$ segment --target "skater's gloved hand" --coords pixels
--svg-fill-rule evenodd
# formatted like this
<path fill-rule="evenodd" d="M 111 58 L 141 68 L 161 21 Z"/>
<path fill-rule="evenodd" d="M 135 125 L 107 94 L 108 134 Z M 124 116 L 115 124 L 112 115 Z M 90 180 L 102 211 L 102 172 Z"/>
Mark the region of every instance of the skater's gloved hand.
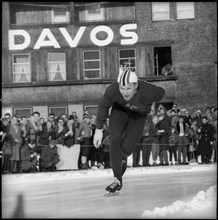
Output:
<path fill-rule="evenodd" d="M 96 129 L 95 132 L 93 140 L 93 143 L 96 148 L 99 148 L 101 145 L 102 140 L 103 136 L 103 129 Z"/>

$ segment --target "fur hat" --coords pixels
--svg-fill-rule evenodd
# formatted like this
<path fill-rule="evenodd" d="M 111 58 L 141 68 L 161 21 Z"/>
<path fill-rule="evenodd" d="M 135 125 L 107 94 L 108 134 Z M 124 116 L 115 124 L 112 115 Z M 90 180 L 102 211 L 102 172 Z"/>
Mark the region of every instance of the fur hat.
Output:
<path fill-rule="evenodd" d="M 117 80 L 117 81 L 120 85 L 124 86 L 130 83 L 136 83 L 138 82 L 138 78 L 135 72 L 133 72 L 129 69 L 125 68 L 120 68 L 119 73 Z"/>

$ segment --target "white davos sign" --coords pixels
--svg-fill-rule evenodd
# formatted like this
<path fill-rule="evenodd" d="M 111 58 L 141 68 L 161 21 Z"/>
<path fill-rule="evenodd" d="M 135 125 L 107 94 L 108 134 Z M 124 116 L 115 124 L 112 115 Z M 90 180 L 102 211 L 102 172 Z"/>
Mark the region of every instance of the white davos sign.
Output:
<path fill-rule="evenodd" d="M 9 50 L 22 50 L 27 49 L 31 42 L 31 37 L 27 31 L 25 30 L 9 30 L 8 34 L 9 40 Z M 110 44 L 113 40 L 114 36 L 113 30 L 109 27 L 107 26 L 101 25 L 92 29 L 90 33 L 90 38 L 93 44 L 97 46 L 106 46 Z M 39 49 L 43 47 L 48 47 L 61 48 L 60 44 L 58 42 L 53 34 L 49 28 L 44 28 L 40 34 L 33 48 L 34 49 Z M 121 25 L 120 32 L 121 36 L 125 39 L 120 40 L 121 45 L 130 45 L 135 44 L 138 40 L 138 35 L 133 30 L 137 29 L 137 24 L 126 24 L 122 26 Z M 86 26 L 81 26 L 78 30 L 73 39 L 68 32 L 65 27 L 60 27 L 59 30 L 63 37 L 67 42 L 71 48 L 77 47 L 77 46 L 83 35 L 86 29 Z M 100 32 L 105 32 L 107 35 L 106 39 L 102 40 L 97 38 L 97 34 Z M 22 43 L 16 43 L 15 41 L 15 37 L 22 36 L 24 40 Z"/>

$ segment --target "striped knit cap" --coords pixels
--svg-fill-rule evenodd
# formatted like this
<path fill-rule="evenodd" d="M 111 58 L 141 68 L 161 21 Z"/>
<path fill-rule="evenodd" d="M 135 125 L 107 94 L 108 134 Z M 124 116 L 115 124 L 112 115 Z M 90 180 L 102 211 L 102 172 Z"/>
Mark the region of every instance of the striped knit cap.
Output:
<path fill-rule="evenodd" d="M 136 74 L 128 69 L 124 69 L 120 68 L 119 74 L 117 80 L 117 81 L 120 85 L 124 86 L 130 83 L 136 83 L 138 82 L 138 78 Z"/>

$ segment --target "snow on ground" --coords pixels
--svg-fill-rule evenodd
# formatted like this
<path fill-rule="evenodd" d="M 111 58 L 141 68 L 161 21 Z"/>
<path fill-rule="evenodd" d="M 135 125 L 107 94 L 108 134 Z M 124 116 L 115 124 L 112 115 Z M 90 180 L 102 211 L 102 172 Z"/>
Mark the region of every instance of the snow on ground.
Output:
<path fill-rule="evenodd" d="M 146 210 L 141 214 L 141 218 L 181 218 L 195 218 L 200 219 L 204 218 L 209 219 L 216 219 L 217 193 L 217 185 L 212 185 L 205 191 L 199 191 L 191 200 L 185 201 L 181 201 L 179 200 L 172 203 L 172 205 L 161 207 L 156 207 L 152 210 Z M 50 181 L 53 182 L 59 180 L 65 180 L 90 178 L 92 179 L 96 177 L 114 177 L 111 169 L 100 169 L 98 170 L 86 170 L 64 171 L 41 173 L 19 174 L 15 174 L 3 175 L 2 182 L 3 186 L 5 184 L 30 183 Z M 127 168 L 126 175 L 135 175 L 137 178 L 137 175 L 145 174 L 154 175 L 166 173 L 170 174 L 170 173 L 199 172 L 203 171 L 212 170 L 217 171 L 217 164 L 201 165 L 195 163 L 188 165 L 178 165 L 165 167 L 161 166 L 155 167 Z"/>
<path fill-rule="evenodd" d="M 217 185 L 216 185 L 209 187 L 209 189 L 205 192 L 206 191 L 201 191 L 197 193 L 197 194 L 192 200 L 187 202 L 179 201 L 174 202 L 171 206 L 163 207 L 162 208 L 158 207 L 151 211 L 145 210 L 142 215 L 142 218 L 159 218 L 157 219 L 164 218 L 173 218 L 171 219 L 180 218 L 186 218 L 191 219 L 189 218 L 206 219 L 216 219 L 216 215 L 217 199 Z"/>

